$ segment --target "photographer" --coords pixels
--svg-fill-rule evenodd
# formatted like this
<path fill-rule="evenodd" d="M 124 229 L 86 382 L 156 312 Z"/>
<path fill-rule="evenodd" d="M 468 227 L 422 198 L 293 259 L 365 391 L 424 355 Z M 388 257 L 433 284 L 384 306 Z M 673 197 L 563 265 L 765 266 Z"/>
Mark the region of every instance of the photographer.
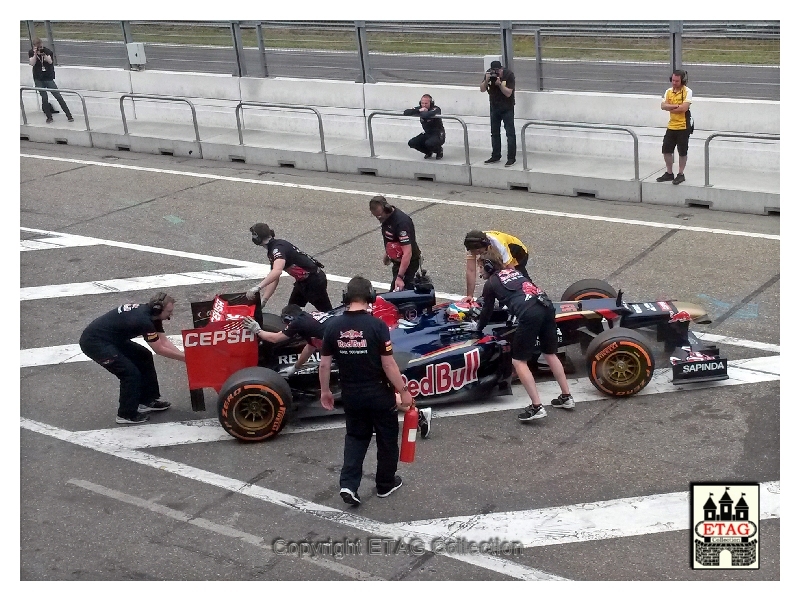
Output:
<path fill-rule="evenodd" d="M 32 65 L 34 85 L 37 88 L 46 88 L 54 90 L 58 89 L 54 81 L 55 77 L 53 54 L 51 50 L 43 46 L 41 38 L 35 38 L 33 41 L 33 46 L 29 51 L 29 63 Z M 46 91 L 39 91 L 42 102 L 42 108 L 46 116 L 46 123 L 53 123 L 53 117 L 52 119 L 53 110 L 48 100 L 48 95 Z M 53 91 L 52 94 L 64 112 L 69 122 L 73 122 L 74 119 L 67 105 L 58 91 Z"/>
<path fill-rule="evenodd" d="M 483 164 L 492 164 L 501 160 L 501 148 L 500 127 L 501 121 L 505 129 L 507 140 L 507 158 L 506 167 L 512 166 L 516 161 L 516 138 L 514 122 L 514 111 L 515 99 L 514 95 L 515 77 L 513 72 L 504 68 L 500 61 L 493 61 L 485 75 L 480 85 L 481 92 L 488 92 L 490 105 L 490 115 L 492 150 L 492 156 Z"/>
<path fill-rule="evenodd" d="M 418 107 L 407 109 L 402 113 L 406 116 L 413 116 L 418 115 L 424 132 L 407 141 L 410 147 L 424 154 L 424 159 L 430 159 L 435 154 L 437 160 L 443 157 L 442 147 L 445 141 L 445 130 L 441 117 L 441 109 L 435 105 L 432 97 L 428 94 L 423 94 Z"/>

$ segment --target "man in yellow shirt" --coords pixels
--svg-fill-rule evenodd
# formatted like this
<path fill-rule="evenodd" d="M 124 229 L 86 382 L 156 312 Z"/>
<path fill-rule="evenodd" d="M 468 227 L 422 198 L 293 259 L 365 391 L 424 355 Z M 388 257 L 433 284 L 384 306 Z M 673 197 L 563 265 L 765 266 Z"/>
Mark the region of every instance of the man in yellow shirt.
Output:
<path fill-rule="evenodd" d="M 509 234 L 498 231 L 488 231 L 472 230 L 467 233 L 464 240 L 464 245 L 467 250 L 466 261 L 466 295 L 461 301 L 466 302 L 472 301 L 474 297 L 478 258 L 490 247 L 496 248 L 502 260 L 504 268 L 514 268 L 523 274 L 526 278 L 531 279 L 525 267 L 529 257 L 527 248 L 519 239 Z"/>
<path fill-rule="evenodd" d="M 670 181 L 676 185 L 685 181 L 684 172 L 687 160 L 689 133 L 686 115 L 692 101 L 692 90 L 686 86 L 688 79 L 687 71 L 675 70 L 671 78 L 672 87 L 666 90 L 660 107 L 671 114 L 662 145 L 662 151 L 666 166 L 666 172 L 655 180 L 659 182 Z M 677 145 L 679 160 L 679 167 L 677 177 L 673 173 L 674 150 Z"/>

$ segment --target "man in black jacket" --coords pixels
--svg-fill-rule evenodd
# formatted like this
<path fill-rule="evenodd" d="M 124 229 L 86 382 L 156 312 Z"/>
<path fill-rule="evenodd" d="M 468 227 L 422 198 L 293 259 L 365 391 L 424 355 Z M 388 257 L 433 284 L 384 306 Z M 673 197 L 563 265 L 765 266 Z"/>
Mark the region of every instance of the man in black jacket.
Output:
<path fill-rule="evenodd" d="M 33 74 L 34 86 L 37 88 L 46 88 L 54 90 L 58 89 L 54 81 L 55 77 L 53 54 L 51 50 L 43 46 L 42 40 L 36 37 L 33 41 L 33 46 L 29 51 L 29 62 L 33 69 Z M 42 107 L 45 113 L 47 123 L 53 123 L 52 114 L 53 109 L 48 100 L 48 95 L 46 91 L 40 91 L 42 102 Z M 52 93 L 64 112 L 69 122 L 73 122 L 74 119 L 66 103 L 58 91 L 53 91 Z"/>
<path fill-rule="evenodd" d="M 385 265 L 392 264 L 392 274 L 393 280 L 390 287 L 390 291 L 401 291 L 405 289 L 414 289 L 414 277 L 421 265 L 421 252 L 417 243 L 414 224 L 409 215 L 392 205 L 382 196 L 374 196 L 369 203 L 370 212 L 381 224 L 381 229 L 384 245 L 384 254 L 383 261 Z"/>
<path fill-rule="evenodd" d="M 403 114 L 408 117 L 418 115 L 424 132 L 407 141 L 410 147 L 424 154 L 424 159 L 431 159 L 435 153 L 436 160 L 443 158 L 443 151 L 442 147 L 445 141 L 445 130 L 442 122 L 440 107 L 436 106 L 430 94 L 424 94 L 421 98 L 419 106 L 405 110 Z"/>
<path fill-rule="evenodd" d="M 485 165 L 501 161 L 501 141 L 500 128 L 501 122 L 505 129 L 507 140 L 507 158 L 506 167 L 512 166 L 515 162 L 516 150 L 516 138 L 514 122 L 515 91 L 515 76 L 513 72 L 503 67 L 500 61 L 493 61 L 480 84 L 480 91 L 489 93 L 492 153 L 491 157 L 485 161 Z"/>

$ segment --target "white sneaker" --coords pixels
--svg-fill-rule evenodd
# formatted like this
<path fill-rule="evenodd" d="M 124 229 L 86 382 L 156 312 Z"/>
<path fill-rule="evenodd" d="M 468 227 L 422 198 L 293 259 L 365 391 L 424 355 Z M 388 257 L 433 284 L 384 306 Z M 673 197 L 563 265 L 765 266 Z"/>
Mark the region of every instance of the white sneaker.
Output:
<path fill-rule="evenodd" d="M 419 428 L 421 435 L 422 439 L 426 439 L 430 436 L 432 414 L 432 410 L 429 406 L 428 408 L 419 409 Z"/>

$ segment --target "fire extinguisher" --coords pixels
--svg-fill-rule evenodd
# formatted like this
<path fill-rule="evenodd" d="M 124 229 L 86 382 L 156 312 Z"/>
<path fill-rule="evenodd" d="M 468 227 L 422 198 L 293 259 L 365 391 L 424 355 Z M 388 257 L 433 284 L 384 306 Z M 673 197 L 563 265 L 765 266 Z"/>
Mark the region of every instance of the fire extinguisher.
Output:
<path fill-rule="evenodd" d="M 419 415 L 418 410 L 413 403 L 405 414 L 403 423 L 402 438 L 399 461 L 409 463 L 414 462 L 416 445 L 416 437 L 419 420 Z"/>

